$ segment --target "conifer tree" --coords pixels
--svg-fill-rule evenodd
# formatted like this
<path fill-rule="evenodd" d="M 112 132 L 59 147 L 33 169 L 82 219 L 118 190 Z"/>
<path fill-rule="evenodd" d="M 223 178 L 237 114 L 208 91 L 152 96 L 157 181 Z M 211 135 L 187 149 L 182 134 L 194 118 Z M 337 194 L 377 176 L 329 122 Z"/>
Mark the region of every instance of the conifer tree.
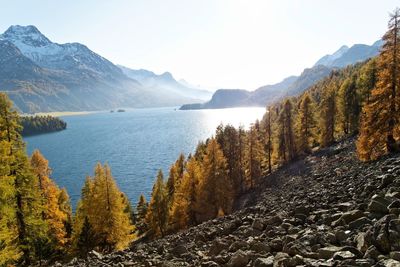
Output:
<path fill-rule="evenodd" d="M 260 141 L 259 136 L 259 131 L 257 125 L 252 125 L 248 133 L 247 159 L 247 167 L 246 171 L 247 185 L 249 188 L 253 188 L 258 181 L 262 174 L 263 147 Z"/>
<path fill-rule="evenodd" d="M 324 85 L 324 89 L 323 94 L 320 105 L 320 130 L 321 128 L 320 137 L 320 143 L 322 147 L 326 147 L 330 145 L 335 141 L 336 113 L 336 96 L 335 92 L 336 88 L 336 82 L 334 81 L 328 85 Z"/>
<path fill-rule="evenodd" d="M 361 106 L 363 106 L 370 103 L 370 101 L 371 91 L 375 88 L 377 81 L 377 60 L 376 58 L 372 58 L 361 68 L 360 73 L 357 80 L 357 87 L 359 91 Z"/>
<path fill-rule="evenodd" d="M 91 206 L 93 195 L 93 181 L 91 177 L 87 175 L 84 185 L 81 190 L 81 198 L 78 203 L 75 215 L 73 219 L 72 234 L 72 251 L 76 254 L 81 256 L 85 256 L 88 252 L 94 249 L 98 241 L 96 236 L 92 229 L 92 226 L 89 218 L 92 214 Z"/>
<path fill-rule="evenodd" d="M 299 110 L 297 119 L 296 123 L 297 133 L 297 148 L 299 153 L 306 154 L 310 153 L 314 142 L 315 134 L 314 130 L 316 125 L 316 122 L 314 116 L 314 107 L 313 102 L 311 98 L 307 92 L 300 99 L 299 106 Z"/>
<path fill-rule="evenodd" d="M 136 225 L 135 225 L 139 235 L 141 235 L 145 233 L 148 229 L 148 227 L 146 223 L 146 215 L 148 208 L 148 204 L 143 194 L 141 194 L 136 208 L 137 212 L 136 221 Z"/>
<path fill-rule="evenodd" d="M 15 196 L 15 191 L 14 184 L 15 176 L 10 175 L 10 165 L 12 161 L 12 157 L 8 154 L 11 148 L 11 143 L 3 139 L 0 143 L 0 266 L 5 266 L 17 261 L 21 257 L 22 253 L 18 240 L 18 231 L 16 223 L 15 204 L 14 198 Z"/>
<path fill-rule="evenodd" d="M 12 104 L 4 93 L 0 93 L 0 141 L 6 150 L 2 154 L 8 158 L 7 162 L 9 165 L 1 167 L 8 171 L 5 181 L 8 193 L 4 197 L 10 201 L 11 207 L 5 209 L 6 213 L 0 215 L 0 217 L 7 216 L 7 218 L 2 218 L 2 222 L 7 221 L 10 223 L 7 227 L 11 232 L 5 235 L 14 237 L 14 231 L 17 230 L 17 240 L 13 239 L 11 243 L 13 248 L 18 247 L 17 255 L 21 255 L 21 264 L 29 265 L 31 261 L 39 259 L 42 252 L 40 245 L 46 238 L 47 226 L 42 217 L 42 202 L 37 177 L 32 173 L 27 155 L 25 151 L 25 146 L 20 135 L 21 128 L 19 124 L 19 118 L 17 112 L 12 108 Z M 13 256 L 9 260 L 15 260 L 17 256 Z M 12 208 L 16 214 L 11 214 Z M 13 182 L 12 189 L 10 183 Z M 3 249 L 8 250 L 9 248 Z"/>
<path fill-rule="evenodd" d="M 118 188 L 107 164 L 103 167 L 99 162 L 95 168 L 95 175 L 93 181 L 93 195 L 91 208 L 92 212 L 91 217 L 88 218 L 92 226 L 93 231 L 99 239 L 98 245 L 101 250 L 110 252 L 116 249 L 121 249 L 127 246 L 134 238 L 133 233 L 134 228 L 131 222 L 130 216 L 125 211 L 126 205 L 124 205 L 124 199 L 122 194 Z"/>
<path fill-rule="evenodd" d="M 62 250 L 65 246 L 68 240 L 67 226 L 69 219 L 71 208 L 66 206 L 70 201 L 67 199 L 63 199 L 63 203 L 59 202 L 62 191 L 57 186 L 49 177 L 51 172 L 48 162 L 38 150 L 35 150 L 32 155 L 30 160 L 33 172 L 37 177 L 39 181 L 39 187 L 41 192 L 43 203 L 42 218 L 47 222 L 49 234 L 52 243 L 53 249 Z M 62 197 L 66 198 L 69 196 L 64 194 Z M 64 206 L 60 206 L 61 203 Z"/>
<path fill-rule="evenodd" d="M 281 162 L 285 162 L 290 161 L 294 159 L 296 155 L 296 151 L 294 133 L 293 106 L 290 100 L 286 99 L 283 103 L 277 122 L 278 124 L 278 150 L 277 148 L 278 157 Z"/>
<path fill-rule="evenodd" d="M 185 171 L 183 175 L 182 181 L 179 187 L 175 193 L 175 200 L 173 205 L 171 214 L 170 219 L 170 224 L 173 230 L 177 230 L 186 228 L 190 225 L 196 224 L 195 213 L 194 209 L 195 197 L 195 190 L 199 181 L 201 178 L 201 170 L 198 162 L 194 157 L 190 157 L 186 165 Z"/>
<path fill-rule="evenodd" d="M 265 139 L 264 146 L 265 154 L 267 158 L 268 173 L 272 173 L 272 162 L 273 146 L 272 139 L 273 141 L 272 130 L 272 108 L 270 107 L 269 106 L 265 116 L 264 117 Z"/>
<path fill-rule="evenodd" d="M 223 125 L 219 125 L 217 129 L 215 138 L 220 146 L 227 161 L 229 175 L 232 181 L 236 197 L 241 193 L 242 189 L 243 179 L 244 175 L 242 159 L 243 155 L 244 147 L 243 134 L 239 131 L 243 131 L 243 129 L 236 130 L 232 125 L 227 125 L 224 127 Z"/>
<path fill-rule="evenodd" d="M 146 222 L 152 232 L 153 237 L 161 236 L 162 238 L 166 234 L 168 219 L 169 210 L 168 207 L 168 196 L 165 183 L 164 184 L 164 179 L 163 174 L 161 170 L 159 170 L 156 181 L 153 187 L 150 203 L 148 209 L 146 216 Z"/>
<path fill-rule="evenodd" d="M 360 104 L 359 97 L 357 93 L 356 82 L 356 78 L 354 74 L 352 77 L 345 79 L 339 89 L 338 96 L 338 103 L 342 130 L 344 135 L 352 134 L 356 132 L 358 128 L 359 117 L 360 111 Z"/>
<path fill-rule="evenodd" d="M 196 221 L 201 222 L 210 219 L 222 214 L 228 214 L 231 212 L 233 199 L 233 191 L 231 181 L 229 178 L 228 173 L 226 160 L 220 147 L 216 140 L 213 138 L 209 140 L 202 163 L 202 176 L 196 189 L 196 201 L 195 205 L 196 217 Z"/>
<path fill-rule="evenodd" d="M 173 200 L 175 191 L 179 186 L 181 182 L 183 175 L 185 163 L 185 158 L 183 154 L 181 153 L 179 157 L 175 163 L 171 166 L 169 176 L 166 185 L 167 194 L 168 198 L 168 204 L 171 208 L 171 204 L 175 201 Z"/>
<path fill-rule="evenodd" d="M 370 103 L 365 106 L 364 109 L 360 134 L 357 145 L 357 149 L 360 159 L 365 160 L 373 160 L 388 152 L 399 151 L 398 141 L 400 136 L 399 130 L 400 116 L 400 92 L 399 88 L 400 84 L 399 66 L 400 60 L 400 9 L 398 8 L 391 15 L 388 26 L 389 29 L 383 37 L 384 44 L 378 59 L 378 81 L 375 88 L 371 91 Z"/>
<path fill-rule="evenodd" d="M 90 249 L 95 248 L 100 251 L 108 252 L 124 248 L 134 239 L 134 227 L 131 222 L 130 214 L 126 212 L 126 197 L 118 188 L 107 164 L 103 166 L 99 162 L 95 168 L 95 175 L 93 178 L 87 177 L 85 184 L 82 190 L 82 197 L 78 205 L 77 212 L 74 221 L 73 238 L 74 246 L 76 251 L 86 251 Z M 91 237 L 90 242 L 88 241 L 87 236 Z"/>

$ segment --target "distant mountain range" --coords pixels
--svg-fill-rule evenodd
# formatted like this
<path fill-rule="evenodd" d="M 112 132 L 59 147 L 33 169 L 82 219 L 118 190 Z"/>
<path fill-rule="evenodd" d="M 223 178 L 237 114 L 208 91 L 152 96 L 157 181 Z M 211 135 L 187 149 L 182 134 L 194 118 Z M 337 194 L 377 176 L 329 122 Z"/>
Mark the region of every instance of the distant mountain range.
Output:
<path fill-rule="evenodd" d="M 379 54 L 379 51 L 383 43 L 381 39 L 371 45 L 357 44 L 351 47 L 343 46 L 331 55 L 327 55 L 318 60 L 313 67 L 305 69 L 300 76 L 291 76 L 284 79 L 280 82 L 276 84 L 263 86 L 254 91 L 250 91 L 239 89 L 220 89 L 215 92 L 210 100 L 204 103 L 188 104 L 181 107 L 182 110 L 193 109 L 209 109 L 234 107 L 255 106 L 263 107 L 284 97 L 289 96 L 294 96 L 299 94 L 315 83 L 329 75 L 332 70 L 336 68 L 342 68 L 348 65 L 364 61 Z"/>
<path fill-rule="evenodd" d="M 210 98 L 211 92 L 188 87 L 176 81 L 169 72 L 160 75 L 144 70 L 133 70 L 116 65 L 92 51 L 84 45 L 77 43 L 58 44 L 52 42 L 34 26 L 18 26 L 12 26 L 0 36 L 0 90 L 7 93 L 20 111 L 30 113 L 34 112 L 61 111 L 100 110 L 122 107 L 143 107 L 174 106 Z"/>
<path fill-rule="evenodd" d="M 212 92 L 205 90 L 193 87 L 189 83 L 185 82 L 181 82 L 176 81 L 170 72 L 166 72 L 160 75 L 158 75 L 151 71 L 142 69 L 138 70 L 131 69 L 120 65 L 118 66 L 124 74 L 133 79 L 141 83 L 145 88 L 149 88 L 162 90 L 167 91 L 175 95 L 180 95 L 196 99 L 208 100 L 212 96 Z"/>

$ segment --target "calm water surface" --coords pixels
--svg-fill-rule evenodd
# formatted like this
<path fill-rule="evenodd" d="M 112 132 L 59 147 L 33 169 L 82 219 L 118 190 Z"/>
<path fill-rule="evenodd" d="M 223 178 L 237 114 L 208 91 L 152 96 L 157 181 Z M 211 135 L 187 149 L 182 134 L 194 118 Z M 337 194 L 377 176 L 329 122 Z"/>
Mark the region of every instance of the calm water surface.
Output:
<path fill-rule="evenodd" d="M 169 167 L 177 158 L 182 151 L 185 155 L 193 152 L 198 142 L 214 134 L 216 128 L 220 123 L 231 124 L 236 127 L 240 125 L 247 127 L 257 119 L 261 119 L 265 111 L 263 108 L 235 108 L 231 109 L 180 111 L 173 108 L 159 108 L 155 109 L 141 109 L 129 110 L 123 113 L 111 113 L 107 112 L 85 115 L 63 117 L 69 127 L 64 131 L 25 138 L 29 155 L 35 149 L 39 149 L 49 161 L 52 169 L 52 178 L 62 187 L 66 187 L 70 195 L 74 208 L 80 196 L 80 191 L 86 176 L 93 174 L 94 167 L 97 162 L 108 163 L 121 190 L 127 194 L 132 203 L 136 203 L 140 194 L 144 193 L 148 198 L 158 170 L 162 169 L 164 174 L 168 174 Z"/>

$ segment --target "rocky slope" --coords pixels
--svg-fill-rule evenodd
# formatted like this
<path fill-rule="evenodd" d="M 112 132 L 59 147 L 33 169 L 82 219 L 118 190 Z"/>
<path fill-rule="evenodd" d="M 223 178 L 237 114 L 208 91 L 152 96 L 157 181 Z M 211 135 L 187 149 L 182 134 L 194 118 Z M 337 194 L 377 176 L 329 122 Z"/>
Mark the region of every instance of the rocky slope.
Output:
<path fill-rule="evenodd" d="M 272 175 L 265 177 L 263 184 L 256 191 L 250 192 L 241 199 L 238 211 L 233 214 L 207 222 L 176 234 L 150 242 L 139 242 L 132 245 L 130 249 L 107 255 L 91 252 L 88 259 L 82 260 L 75 259 L 65 266 L 225 266 L 233 267 L 248 266 L 264 267 L 273 266 L 400 266 L 400 155 L 395 155 L 370 163 L 360 163 L 356 158 L 353 140 L 349 140 L 318 152 L 277 171 Z"/>

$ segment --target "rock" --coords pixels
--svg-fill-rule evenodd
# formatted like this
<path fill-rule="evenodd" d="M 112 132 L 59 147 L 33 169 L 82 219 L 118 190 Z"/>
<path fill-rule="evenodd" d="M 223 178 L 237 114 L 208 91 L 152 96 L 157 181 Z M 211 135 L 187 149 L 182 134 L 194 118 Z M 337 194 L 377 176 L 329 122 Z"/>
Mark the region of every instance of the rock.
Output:
<path fill-rule="evenodd" d="M 380 255 L 380 254 L 376 247 L 372 245 L 373 246 L 370 246 L 367 250 L 364 255 L 364 258 L 370 258 L 376 260 L 377 260 Z"/>
<path fill-rule="evenodd" d="M 183 245 L 179 245 L 175 247 L 171 250 L 171 252 L 174 256 L 178 256 L 178 257 L 182 255 L 187 253 L 188 252 L 187 248 Z"/>
<path fill-rule="evenodd" d="M 280 238 L 276 238 L 272 240 L 269 245 L 270 245 L 272 251 L 277 252 L 278 252 L 282 251 L 283 247 L 283 243 L 281 239 Z"/>
<path fill-rule="evenodd" d="M 392 259 L 384 259 L 386 260 L 382 260 L 378 263 L 381 264 L 382 266 L 389 267 L 399 267 L 400 265 L 400 261 L 399 261 Z"/>
<path fill-rule="evenodd" d="M 341 215 L 340 220 L 342 220 L 347 224 L 364 216 L 364 213 L 362 211 L 358 210 L 354 210 L 346 212 Z"/>
<path fill-rule="evenodd" d="M 384 214 L 388 213 L 388 209 L 386 208 L 390 205 L 390 201 L 385 198 L 385 197 L 378 195 L 374 195 L 372 198 L 372 199 L 368 206 L 368 210 L 373 213 Z"/>
<path fill-rule="evenodd" d="M 234 252 L 240 249 L 245 250 L 247 250 L 249 248 L 249 244 L 245 241 L 239 240 L 231 244 L 230 248 L 229 246 L 229 251 L 232 252 Z"/>
<path fill-rule="evenodd" d="M 271 256 L 267 258 L 258 258 L 254 261 L 254 265 L 252 266 L 257 267 L 272 267 L 274 262 L 274 256 Z"/>
<path fill-rule="evenodd" d="M 320 248 L 318 251 L 318 257 L 321 259 L 328 259 L 332 258 L 335 253 L 341 251 L 342 247 L 330 246 L 328 247 Z"/>
<path fill-rule="evenodd" d="M 264 225 L 262 221 L 260 220 L 262 219 L 258 219 L 258 218 L 254 220 L 252 224 L 252 228 L 260 231 L 264 230 Z"/>
<path fill-rule="evenodd" d="M 349 259 L 353 259 L 357 256 L 349 251 L 339 251 L 335 253 L 334 252 L 333 258 L 334 260 L 338 260 L 340 261 Z"/>
<path fill-rule="evenodd" d="M 394 251 L 390 252 L 390 258 L 395 260 L 400 261 L 400 251 Z"/>
<path fill-rule="evenodd" d="M 370 235 L 366 234 L 368 233 L 361 232 L 356 236 L 355 241 L 357 245 L 357 249 L 363 253 L 365 253 L 370 245 L 371 245 L 371 240 L 372 242 Z"/>
<path fill-rule="evenodd" d="M 229 267 L 242 267 L 246 266 L 249 261 L 249 258 L 247 254 L 241 250 L 239 250 L 235 252 L 230 259 L 227 265 Z"/>
<path fill-rule="evenodd" d="M 94 250 L 93 250 L 89 252 L 88 255 L 89 257 L 94 258 L 100 260 L 104 259 L 103 258 L 103 255 L 100 253 Z"/>
<path fill-rule="evenodd" d="M 292 267 L 296 266 L 296 261 L 290 257 L 287 253 L 278 252 L 275 256 L 274 261 L 274 262 L 273 266 L 276 267 Z"/>
<path fill-rule="evenodd" d="M 203 262 L 201 265 L 201 267 L 219 267 L 219 264 L 215 263 L 217 262 L 211 261 L 205 261 L 207 262 Z"/>
<path fill-rule="evenodd" d="M 369 219 L 365 217 L 362 217 L 354 221 L 350 222 L 349 227 L 349 228 L 355 230 L 353 229 L 357 229 L 363 227 L 363 226 L 368 224 L 369 225 L 373 224 L 371 223 L 373 222 Z"/>
<path fill-rule="evenodd" d="M 347 239 L 348 235 L 342 230 L 339 230 L 335 231 L 335 237 L 338 242 L 341 242 Z"/>
<path fill-rule="evenodd" d="M 384 188 L 386 187 L 392 183 L 393 183 L 393 182 L 395 178 L 392 174 L 386 174 L 382 176 L 381 177 L 382 181 L 381 182 L 380 188 Z"/>
<path fill-rule="evenodd" d="M 386 208 L 391 209 L 396 208 L 396 209 L 400 208 L 400 200 L 396 200 L 394 201 Z"/>
<path fill-rule="evenodd" d="M 221 239 L 218 239 L 214 240 L 209 250 L 209 255 L 214 256 L 218 255 L 222 250 L 227 250 L 229 246 L 227 242 L 221 240 Z"/>
<path fill-rule="evenodd" d="M 277 226 L 275 225 L 280 225 L 282 222 L 283 221 L 281 217 L 277 215 L 272 217 L 271 217 L 266 220 L 266 225 Z"/>
<path fill-rule="evenodd" d="M 269 253 L 271 250 L 270 246 L 265 243 L 259 241 L 255 241 L 250 245 L 250 249 L 256 252 L 261 253 Z"/>

